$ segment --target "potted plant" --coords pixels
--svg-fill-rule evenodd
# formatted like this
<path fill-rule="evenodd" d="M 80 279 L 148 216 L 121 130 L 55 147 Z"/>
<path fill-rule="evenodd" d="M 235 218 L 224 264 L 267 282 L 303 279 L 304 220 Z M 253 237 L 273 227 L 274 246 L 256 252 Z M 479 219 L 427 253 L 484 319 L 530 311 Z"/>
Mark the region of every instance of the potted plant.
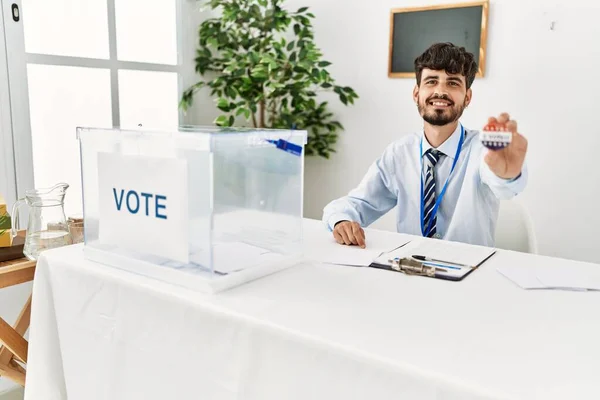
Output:
<path fill-rule="evenodd" d="M 206 86 L 216 98 L 217 107 L 222 113 L 214 121 L 217 126 L 233 126 L 236 117 L 243 118 L 255 128 L 303 129 L 308 131 L 308 141 L 305 151 L 307 155 L 318 155 L 328 159 L 343 127 L 328 109 L 328 102 L 319 100 L 318 93 L 332 91 L 344 105 L 353 104 L 358 97 L 352 87 L 337 85 L 327 68 L 331 63 L 322 59 L 322 53 L 316 45 L 311 20 L 316 17 L 305 6 L 292 13 L 281 7 L 284 0 L 209 0 L 207 4 L 219 13 L 219 17 L 207 19 L 198 28 L 199 39 L 195 67 L 198 74 L 212 79 L 201 80 L 184 91 L 179 107 L 187 110 L 192 103 L 195 93 Z"/>

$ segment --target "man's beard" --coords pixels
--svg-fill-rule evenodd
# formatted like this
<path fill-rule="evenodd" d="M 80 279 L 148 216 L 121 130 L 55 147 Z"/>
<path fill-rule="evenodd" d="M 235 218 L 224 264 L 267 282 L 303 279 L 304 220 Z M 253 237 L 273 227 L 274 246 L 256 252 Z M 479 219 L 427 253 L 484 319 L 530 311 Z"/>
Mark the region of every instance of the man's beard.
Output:
<path fill-rule="evenodd" d="M 419 100 L 418 105 L 418 110 L 423 119 L 428 123 L 435 126 L 442 126 L 457 121 L 462 115 L 466 105 L 458 106 L 454 103 L 446 110 L 434 109 L 427 111 L 428 103 L 436 99 L 442 99 L 451 101 L 447 96 L 434 96 L 425 101 L 423 106 Z"/>

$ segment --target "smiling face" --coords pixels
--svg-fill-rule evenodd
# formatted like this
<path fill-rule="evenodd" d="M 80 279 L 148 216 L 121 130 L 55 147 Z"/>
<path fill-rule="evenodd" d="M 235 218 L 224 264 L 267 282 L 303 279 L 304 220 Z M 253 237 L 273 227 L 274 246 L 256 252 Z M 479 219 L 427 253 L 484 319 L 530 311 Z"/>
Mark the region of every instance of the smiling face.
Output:
<path fill-rule="evenodd" d="M 449 74 L 443 70 L 432 70 L 424 67 L 421 74 L 420 83 L 415 86 L 413 93 L 413 98 L 417 105 L 420 114 L 425 121 L 432 125 L 441 126 L 456 122 L 461 116 L 466 106 L 470 103 L 472 94 L 471 89 L 467 88 L 465 76 L 458 74 Z"/>

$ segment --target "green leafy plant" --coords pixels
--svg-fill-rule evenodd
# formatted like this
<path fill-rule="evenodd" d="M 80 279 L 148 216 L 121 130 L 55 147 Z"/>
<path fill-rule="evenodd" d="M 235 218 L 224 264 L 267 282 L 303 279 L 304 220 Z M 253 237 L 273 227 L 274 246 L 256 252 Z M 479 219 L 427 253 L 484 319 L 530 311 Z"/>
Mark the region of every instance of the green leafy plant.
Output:
<path fill-rule="evenodd" d="M 219 17 L 205 20 L 198 28 L 199 39 L 195 67 L 197 73 L 209 79 L 199 81 L 184 92 L 179 106 L 185 110 L 191 106 L 195 93 L 203 87 L 211 88 L 211 96 L 216 96 L 217 107 L 222 113 L 213 122 L 219 126 L 233 126 L 237 117 L 242 117 L 255 128 L 303 129 L 308 131 L 307 155 L 317 155 L 328 158 L 337 140 L 339 131 L 345 129 L 328 108 L 328 102 L 317 98 L 321 92 L 332 92 L 344 105 L 353 104 L 358 97 L 351 87 L 337 85 L 327 69 L 332 63 L 322 59 L 322 53 L 315 44 L 312 21 L 315 17 L 305 6 L 292 13 L 282 8 L 283 0 L 209 0 L 206 4 L 212 9 L 220 12 Z"/>

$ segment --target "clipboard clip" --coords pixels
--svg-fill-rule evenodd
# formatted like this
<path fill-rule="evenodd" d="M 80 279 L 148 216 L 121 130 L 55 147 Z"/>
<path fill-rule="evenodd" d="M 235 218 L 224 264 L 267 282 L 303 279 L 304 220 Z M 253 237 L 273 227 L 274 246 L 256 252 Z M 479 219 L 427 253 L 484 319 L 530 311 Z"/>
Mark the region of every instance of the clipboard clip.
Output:
<path fill-rule="evenodd" d="M 410 258 L 395 258 L 393 259 L 389 259 L 388 261 L 392 270 L 403 273 L 407 275 L 412 275 L 434 277 L 437 269 L 433 266 L 424 265 L 423 263 Z"/>

